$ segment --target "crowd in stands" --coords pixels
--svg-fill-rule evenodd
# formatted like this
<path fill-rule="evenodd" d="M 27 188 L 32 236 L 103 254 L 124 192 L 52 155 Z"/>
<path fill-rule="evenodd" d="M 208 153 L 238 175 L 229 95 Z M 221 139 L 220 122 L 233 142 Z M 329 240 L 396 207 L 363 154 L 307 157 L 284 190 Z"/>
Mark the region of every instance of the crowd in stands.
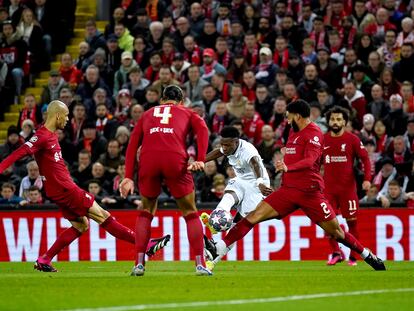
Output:
<path fill-rule="evenodd" d="M 85 23 L 85 40 L 79 44 L 79 54 L 75 60 L 67 53 L 62 54 L 60 70 L 52 70 L 39 102 L 30 94 L 26 95 L 18 124 L 9 128 L 6 143 L 0 147 L 0 161 L 31 137 L 44 119 L 48 102 L 55 99 L 63 101 L 70 108 L 70 120 L 65 131 L 58 131 L 62 154 L 75 181 L 96 196 L 98 200 L 108 206 L 119 204 L 118 186 L 125 173 L 124 157 L 129 138 L 136 122 L 146 110 L 158 105 L 163 89 L 170 84 L 182 86 L 186 96 L 185 105 L 205 119 L 210 131 L 210 149 L 219 146 L 219 133 L 226 124 L 238 127 L 242 138 L 256 145 L 269 172 L 275 189 L 280 185 L 280 175 L 274 172 L 273 162 L 283 156 L 280 150 L 285 144 L 290 129 L 285 116 L 287 104 L 301 97 L 311 104 L 311 118 L 325 133 L 329 128 L 324 114 L 336 104 L 349 110 L 351 118 L 346 130 L 359 135 L 372 161 L 372 187 L 367 193 L 359 192 L 362 203 L 385 207 L 414 205 L 414 97 L 413 93 L 414 73 L 414 1 L 410 0 L 254 0 L 248 1 L 120 0 L 111 2 L 111 19 L 102 33 L 97 28 L 94 20 Z M 0 177 L 2 201 L 24 204 L 47 200 L 42 194 L 42 182 L 33 162 L 29 159 L 17 163 Z M 218 202 L 223 194 L 226 181 L 235 175 L 224 159 L 206 164 L 204 173 L 194 174 L 198 202 Z M 24 26 L 3 20 L 3 42 L 8 40 L 8 35 Z M 190 159 L 196 155 L 196 143 L 189 137 L 188 152 Z M 361 185 L 361 164 L 355 163 L 355 173 Z M 172 198 L 165 188 L 160 198 L 166 202 Z M 36 22 L 38 13 L 22 19 L 23 24 L 31 20 Z M 27 15 L 38 10 L 25 8 Z M 138 196 L 130 201 L 139 205 Z M 13 79 L 13 66 L 8 65 Z M 28 39 L 23 30 L 23 42 Z"/>

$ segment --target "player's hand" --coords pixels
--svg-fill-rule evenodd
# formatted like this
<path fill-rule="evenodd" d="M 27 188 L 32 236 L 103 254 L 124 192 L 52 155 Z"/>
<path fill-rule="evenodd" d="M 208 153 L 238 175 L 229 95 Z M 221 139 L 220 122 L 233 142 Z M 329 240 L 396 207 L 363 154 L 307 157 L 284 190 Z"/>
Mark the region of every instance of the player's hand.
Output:
<path fill-rule="evenodd" d="M 122 198 L 126 198 L 129 194 L 133 194 L 134 190 L 134 183 L 131 179 L 127 178 L 124 178 L 120 184 L 119 187 L 120 193 Z"/>
<path fill-rule="evenodd" d="M 287 166 L 286 165 L 283 160 L 278 160 L 280 161 L 276 161 L 276 163 L 275 167 L 277 172 L 281 171 L 282 172 L 287 172 L 288 170 Z"/>
<path fill-rule="evenodd" d="M 200 161 L 195 161 L 191 163 L 190 163 L 187 168 L 187 170 L 192 171 L 200 171 L 204 170 L 204 162 Z"/>
<path fill-rule="evenodd" d="M 258 187 L 261 192 L 264 196 L 266 196 L 270 195 L 273 191 L 273 189 L 263 184 L 259 184 Z"/>
<path fill-rule="evenodd" d="M 366 191 L 367 191 L 369 190 L 371 186 L 371 182 L 366 180 L 362 183 L 362 189 Z"/>

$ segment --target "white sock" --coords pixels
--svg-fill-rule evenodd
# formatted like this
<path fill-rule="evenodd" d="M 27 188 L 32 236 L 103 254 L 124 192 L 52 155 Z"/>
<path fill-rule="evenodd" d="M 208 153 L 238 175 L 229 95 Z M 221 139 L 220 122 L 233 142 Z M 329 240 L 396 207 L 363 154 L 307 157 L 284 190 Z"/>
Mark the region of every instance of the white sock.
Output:
<path fill-rule="evenodd" d="M 370 253 L 368 249 L 366 248 L 365 247 L 362 253 L 361 252 L 361 257 L 364 259 L 368 257 Z"/>
<path fill-rule="evenodd" d="M 222 240 L 221 240 L 217 242 L 216 245 L 217 255 L 218 253 L 219 257 L 222 257 L 226 255 L 228 251 L 227 247 L 224 241 Z"/>
<path fill-rule="evenodd" d="M 216 257 L 213 261 L 214 264 L 217 264 L 220 260 L 221 262 L 222 257 L 224 257 L 224 255 L 220 256 L 222 255 L 220 255 Z M 236 244 L 235 243 L 231 244 L 228 248 L 227 246 L 227 252 L 231 250 L 234 246 Z"/>
<path fill-rule="evenodd" d="M 218 208 L 226 210 L 228 212 L 230 212 L 231 209 L 235 204 L 236 203 L 233 195 L 229 193 L 225 193 L 222 198 L 218 205 L 217 206 L 217 210 Z"/>

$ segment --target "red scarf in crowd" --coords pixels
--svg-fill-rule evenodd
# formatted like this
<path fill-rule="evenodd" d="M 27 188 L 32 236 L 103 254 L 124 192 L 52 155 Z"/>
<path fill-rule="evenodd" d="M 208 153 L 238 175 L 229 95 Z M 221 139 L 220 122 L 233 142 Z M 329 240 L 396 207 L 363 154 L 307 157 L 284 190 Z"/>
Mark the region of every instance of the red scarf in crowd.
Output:
<path fill-rule="evenodd" d="M 144 53 L 142 52 L 136 52 L 135 55 L 136 53 L 135 58 L 135 60 L 137 64 L 141 64 L 144 58 Z"/>
<path fill-rule="evenodd" d="M 184 60 L 188 61 L 190 64 L 194 64 L 195 65 L 200 66 L 201 62 L 201 56 L 200 58 L 201 52 L 200 54 L 200 49 L 197 44 L 195 46 L 190 55 L 190 52 L 186 50 L 185 49 L 184 56 Z"/>
<path fill-rule="evenodd" d="M 258 63 L 258 59 L 259 53 L 258 46 L 256 43 L 256 45 L 254 48 L 252 53 L 249 52 L 247 46 L 244 46 L 243 51 L 243 55 L 250 66 L 251 67 L 255 67 Z"/>
<path fill-rule="evenodd" d="M 225 118 L 224 116 L 220 116 L 214 115 L 212 125 L 212 133 L 216 133 L 216 134 L 221 132 L 221 131 L 225 125 Z"/>
<path fill-rule="evenodd" d="M 345 37 L 344 29 L 342 26 L 341 29 L 339 31 L 340 37 L 343 44 L 342 45 L 346 48 L 353 48 L 354 44 L 355 37 L 357 33 L 357 31 L 356 27 L 352 27 L 348 34 L 347 42 L 344 42 L 344 35 Z"/>
<path fill-rule="evenodd" d="M 287 48 L 282 52 L 282 58 L 280 61 L 280 54 L 276 49 L 273 60 L 275 64 L 282 68 L 287 69 L 289 65 L 288 61 L 289 59 L 289 52 Z"/>
<path fill-rule="evenodd" d="M 229 68 L 230 64 L 230 53 L 227 49 L 223 54 L 218 54 L 217 52 L 217 58 L 218 62 L 222 65 L 227 69 Z"/>
<path fill-rule="evenodd" d="M 175 54 L 173 50 L 169 55 L 167 55 L 164 53 L 162 53 L 162 63 L 167 65 L 171 66 L 173 61 L 174 55 Z"/>
<path fill-rule="evenodd" d="M 242 94 L 247 98 L 250 103 L 254 103 L 256 99 L 255 86 L 254 87 L 250 89 L 246 86 L 243 86 L 242 89 Z"/>
<path fill-rule="evenodd" d="M 32 120 L 36 129 L 37 125 L 36 114 L 37 107 L 36 105 L 33 109 L 29 110 L 28 108 L 24 108 L 22 111 L 20 122 L 20 126 L 22 129 L 23 125 L 23 122 L 28 119 Z"/>
<path fill-rule="evenodd" d="M 213 17 L 213 10 L 211 5 L 202 5 L 202 7 L 204 11 L 204 15 L 206 19 L 212 19 Z"/>
<path fill-rule="evenodd" d="M 223 102 L 229 102 L 231 98 L 230 97 L 230 91 L 229 84 L 225 82 L 224 81 L 223 86 L 221 92 L 221 98 Z M 220 90 L 217 91 L 220 92 Z"/>
<path fill-rule="evenodd" d="M 316 44 L 316 49 L 321 48 L 325 46 L 325 31 L 323 31 L 318 34 L 317 35 L 315 31 L 312 31 L 310 34 L 310 39 L 314 40 Z"/>
<path fill-rule="evenodd" d="M 404 163 L 404 154 L 398 154 L 394 152 L 393 157 L 394 155 L 394 162 L 395 164 L 399 164 Z"/>
<path fill-rule="evenodd" d="M 386 144 L 388 136 L 385 133 L 383 136 L 377 139 L 376 144 L 377 145 L 376 152 L 382 153 L 386 151 Z"/>
<path fill-rule="evenodd" d="M 77 144 L 80 137 L 82 126 L 85 120 L 82 120 L 78 125 L 76 122 L 74 118 L 72 118 L 71 121 L 71 125 L 73 136 L 73 143 Z"/>
<path fill-rule="evenodd" d="M 210 64 L 209 65 L 205 63 L 203 66 L 204 68 L 204 75 L 208 75 L 211 74 L 218 62 L 215 60 Z"/>
<path fill-rule="evenodd" d="M 146 70 L 145 77 L 148 80 L 152 82 L 158 80 L 159 76 L 159 70 L 155 71 L 151 64 Z"/>
<path fill-rule="evenodd" d="M 259 142 L 261 134 L 261 127 L 263 126 L 263 122 L 260 117 L 261 116 L 257 113 L 256 112 L 253 118 L 254 119 L 250 119 L 242 118 L 243 127 L 243 131 L 250 140 L 255 144 Z"/>

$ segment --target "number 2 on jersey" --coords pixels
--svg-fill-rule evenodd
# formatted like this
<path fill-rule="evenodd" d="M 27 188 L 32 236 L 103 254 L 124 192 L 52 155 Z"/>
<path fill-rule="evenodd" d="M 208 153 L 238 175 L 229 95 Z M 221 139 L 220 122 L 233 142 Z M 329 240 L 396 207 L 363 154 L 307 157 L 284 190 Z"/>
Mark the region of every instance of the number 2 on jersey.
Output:
<path fill-rule="evenodd" d="M 172 118 L 172 114 L 170 113 L 171 109 L 171 107 L 155 107 L 153 116 L 159 118 L 161 118 L 160 123 L 163 124 L 169 124 L 169 119 Z"/>

